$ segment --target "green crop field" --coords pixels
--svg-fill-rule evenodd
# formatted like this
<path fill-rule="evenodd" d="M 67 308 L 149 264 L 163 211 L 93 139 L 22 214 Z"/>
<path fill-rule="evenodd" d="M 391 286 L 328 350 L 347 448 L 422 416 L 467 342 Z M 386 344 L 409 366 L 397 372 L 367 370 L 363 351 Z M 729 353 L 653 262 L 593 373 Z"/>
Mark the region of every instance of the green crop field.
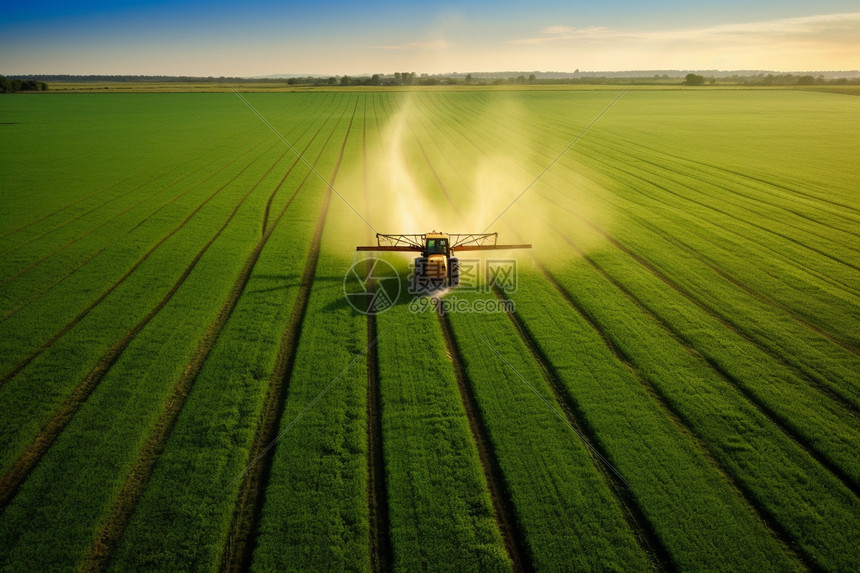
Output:
<path fill-rule="evenodd" d="M 584 89 L 308 90 L 298 93 L 116 93 L 13 95 L 0 97 L 0 570 L 509 571 L 858 571 L 860 559 L 860 98 L 821 91 L 592 86 Z M 477 283 L 438 293 L 436 301 L 408 292 L 411 257 L 381 254 L 401 295 L 377 315 L 357 312 L 344 290 L 351 270 L 369 268 L 355 246 L 375 243 L 375 233 L 426 233 L 434 229 L 454 233 L 499 232 L 499 243 L 531 243 L 532 250 L 495 251 L 470 260 Z M 516 281 L 487 284 L 487 270 L 502 263 Z"/>

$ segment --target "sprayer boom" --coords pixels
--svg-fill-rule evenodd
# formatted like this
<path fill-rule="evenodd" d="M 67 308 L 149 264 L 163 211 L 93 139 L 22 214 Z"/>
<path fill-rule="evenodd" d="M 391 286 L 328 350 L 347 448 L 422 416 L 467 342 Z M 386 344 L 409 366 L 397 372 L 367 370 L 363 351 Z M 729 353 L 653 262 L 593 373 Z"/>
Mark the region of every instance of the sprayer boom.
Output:
<path fill-rule="evenodd" d="M 409 252 L 423 252 L 427 250 L 428 240 L 441 243 L 447 251 L 478 251 L 532 248 L 530 244 L 519 244 L 501 245 L 497 244 L 498 233 L 447 234 L 434 231 L 426 234 L 383 234 L 377 233 L 377 246 L 357 246 L 356 251 Z"/>

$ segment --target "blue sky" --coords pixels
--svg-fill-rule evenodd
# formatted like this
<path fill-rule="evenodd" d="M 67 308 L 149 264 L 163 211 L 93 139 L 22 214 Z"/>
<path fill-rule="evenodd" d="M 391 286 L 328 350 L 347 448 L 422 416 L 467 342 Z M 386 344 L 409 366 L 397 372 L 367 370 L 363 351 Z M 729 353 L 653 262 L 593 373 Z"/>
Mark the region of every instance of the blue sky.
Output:
<path fill-rule="evenodd" d="M 783 71 L 860 69 L 860 3 L 840 0 L 688 1 L 667 0 L 658 4 L 639 0 L 495 2 L 483 1 L 405 3 L 384 1 L 354 2 L 324 0 L 295 3 L 264 0 L 247 2 L 135 0 L 128 2 L 74 2 L 33 0 L 0 7 L 0 74 L 139 74 L 251 76 L 282 73 L 338 75 L 402 71 L 433 73 L 506 70 L 541 71 L 668 69 L 769 69 Z"/>

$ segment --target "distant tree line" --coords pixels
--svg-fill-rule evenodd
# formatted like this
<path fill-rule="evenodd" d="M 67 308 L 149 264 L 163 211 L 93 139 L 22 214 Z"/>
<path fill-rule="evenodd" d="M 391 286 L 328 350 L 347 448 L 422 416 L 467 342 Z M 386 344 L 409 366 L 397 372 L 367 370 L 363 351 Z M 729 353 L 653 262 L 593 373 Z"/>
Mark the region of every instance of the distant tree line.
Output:
<path fill-rule="evenodd" d="M 52 74 L 48 75 L 22 75 L 14 77 L 24 80 L 36 80 L 44 82 L 64 82 L 85 83 L 89 82 L 132 83 L 191 83 L 214 82 L 225 82 L 234 83 L 253 82 L 257 83 L 264 82 L 283 83 L 282 79 L 260 79 L 236 77 L 190 76 L 144 75 L 73 75 Z"/>
<path fill-rule="evenodd" d="M 46 83 L 32 79 L 28 79 L 8 78 L 4 76 L 0 76 L 0 93 L 10 93 L 22 91 L 46 91 L 48 87 Z"/>
<path fill-rule="evenodd" d="M 769 74 L 771 73 L 742 77 L 732 76 L 724 79 L 724 81 L 733 81 L 747 85 L 760 85 L 764 86 L 777 85 L 789 86 L 794 85 L 806 86 L 817 85 L 860 85 L 860 78 L 848 78 L 844 77 L 827 79 L 822 75 L 815 76 L 808 74 L 804 75 L 782 74 Z"/>
<path fill-rule="evenodd" d="M 860 85 L 860 75 L 845 77 L 825 77 L 824 73 L 799 75 L 756 72 L 727 73 L 714 70 L 696 73 L 675 72 L 640 76 L 635 72 L 581 72 L 577 70 L 572 73 L 551 72 L 519 73 L 515 72 L 430 74 L 410 72 L 395 72 L 391 74 L 275 77 L 257 78 L 240 77 L 133 75 L 34 75 L 5 78 L 1 75 L 3 92 L 18 91 L 43 91 L 49 88 L 46 83 L 178 83 L 249 84 L 279 86 L 337 86 L 342 87 L 361 86 L 504 85 L 677 85 L 701 86 L 707 84 L 759 86 L 827 86 Z"/>
<path fill-rule="evenodd" d="M 747 76 L 739 75 L 724 76 L 719 78 L 712 76 L 707 77 L 698 74 L 690 73 L 685 76 L 684 85 L 700 86 L 706 83 L 712 84 L 716 83 L 751 86 L 811 86 L 818 85 L 825 86 L 860 85 L 860 77 L 848 78 L 844 77 L 827 79 L 822 75 L 814 76 L 810 74 L 801 75 L 787 74 L 756 74 Z"/>

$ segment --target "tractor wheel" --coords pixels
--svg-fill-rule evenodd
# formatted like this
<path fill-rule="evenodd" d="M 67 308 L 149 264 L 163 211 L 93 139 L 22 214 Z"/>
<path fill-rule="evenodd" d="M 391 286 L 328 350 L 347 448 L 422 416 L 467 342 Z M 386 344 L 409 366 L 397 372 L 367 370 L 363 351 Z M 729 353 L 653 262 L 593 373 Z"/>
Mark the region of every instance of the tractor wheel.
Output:
<path fill-rule="evenodd" d="M 455 287 L 459 286 L 460 280 L 460 271 L 459 260 L 455 257 L 451 257 L 449 260 L 449 283 L 451 287 Z"/>

